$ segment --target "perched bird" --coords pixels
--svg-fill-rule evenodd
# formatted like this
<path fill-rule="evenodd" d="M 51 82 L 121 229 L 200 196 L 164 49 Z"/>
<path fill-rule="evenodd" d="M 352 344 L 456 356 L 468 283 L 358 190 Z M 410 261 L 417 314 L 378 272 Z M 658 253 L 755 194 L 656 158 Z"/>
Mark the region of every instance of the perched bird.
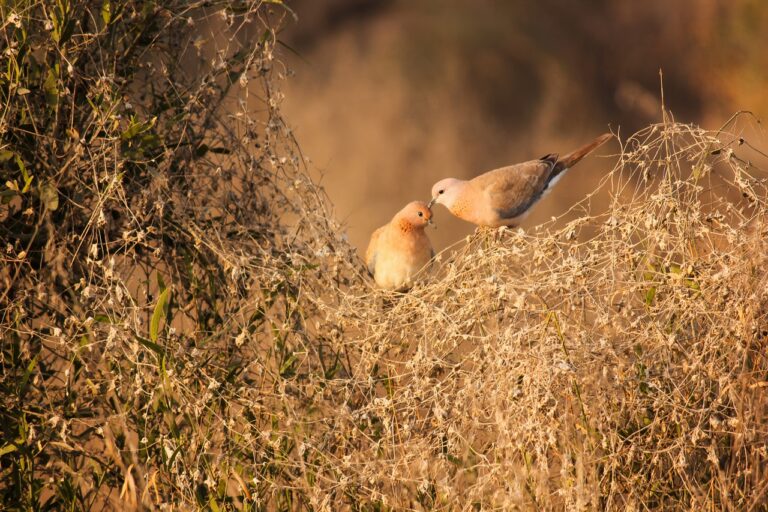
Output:
<path fill-rule="evenodd" d="M 432 222 L 432 213 L 427 203 L 415 201 L 408 204 L 394 216 L 389 223 L 377 229 L 372 235 L 365 256 L 366 264 L 376 283 L 381 288 L 403 292 L 412 286 L 414 276 L 431 261 L 434 254 L 430 241 L 424 228 Z"/>
<path fill-rule="evenodd" d="M 442 204 L 454 215 L 464 220 L 480 226 L 500 227 L 516 224 L 529 210 L 563 175 L 570 168 L 591 152 L 611 138 L 611 134 L 607 133 L 600 136 L 590 143 L 560 158 L 555 154 L 549 154 L 539 159 L 508 166 L 487 172 L 467 181 L 451 178 L 441 180 L 433 186 L 430 207 L 435 203 Z"/>

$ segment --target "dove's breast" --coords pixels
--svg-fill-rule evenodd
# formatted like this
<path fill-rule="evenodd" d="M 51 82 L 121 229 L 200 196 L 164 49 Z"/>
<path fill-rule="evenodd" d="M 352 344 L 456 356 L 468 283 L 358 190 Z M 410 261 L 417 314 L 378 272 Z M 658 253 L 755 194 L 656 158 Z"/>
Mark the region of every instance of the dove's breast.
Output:
<path fill-rule="evenodd" d="M 461 196 L 455 199 L 449 210 L 454 216 L 471 223 L 484 226 L 497 226 L 504 225 L 504 220 L 500 217 L 499 213 L 490 207 L 490 203 L 483 192 L 467 188 Z"/>
<path fill-rule="evenodd" d="M 431 260 L 432 248 L 428 238 L 422 229 L 413 228 L 403 229 L 391 226 L 379 241 L 374 272 L 374 279 L 380 287 L 393 290 L 402 290 L 412 286 L 414 278 Z"/>

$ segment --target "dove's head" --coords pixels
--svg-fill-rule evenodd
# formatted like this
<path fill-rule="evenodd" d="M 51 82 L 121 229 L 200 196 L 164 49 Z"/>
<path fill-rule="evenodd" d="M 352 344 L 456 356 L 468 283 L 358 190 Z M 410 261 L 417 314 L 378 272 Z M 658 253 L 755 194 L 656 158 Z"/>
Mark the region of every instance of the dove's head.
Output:
<path fill-rule="evenodd" d="M 460 194 L 464 184 L 467 182 L 466 181 L 453 178 L 446 178 L 436 183 L 432 188 L 431 194 L 432 198 L 429 204 L 430 208 L 435 203 L 443 205 L 450 209 Z"/>
<path fill-rule="evenodd" d="M 397 215 L 398 220 L 403 221 L 415 227 L 424 227 L 432 223 L 432 213 L 428 204 L 421 201 L 413 201 L 405 206 Z"/>

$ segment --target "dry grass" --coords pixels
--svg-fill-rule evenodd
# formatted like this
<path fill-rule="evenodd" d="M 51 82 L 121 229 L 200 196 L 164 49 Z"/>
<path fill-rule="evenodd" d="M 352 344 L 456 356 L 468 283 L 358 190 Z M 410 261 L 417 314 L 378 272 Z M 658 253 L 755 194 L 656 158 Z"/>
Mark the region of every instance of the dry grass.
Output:
<path fill-rule="evenodd" d="M 335 413 L 341 431 L 360 431 L 358 444 L 352 436 L 340 462 L 348 479 L 393 508 L 485 508 L 604 509 L 683 508 L 762 509 L 766 502 L 766 338 L 768 334 L 766 258 L 764 252 L 766 191 L 762 172 L 739 159 L 738 137 L 671 122 L 650 127 L 627 140 L 618 162 L 603 183 L 614 199 L 606 213 L 585 216 L 558 230 L 545 226 L 534 232 L 486 232 L 478 234 L 439 264 L 436 278 L 388 307 L 376 308 L 373 296 L 355 293 L 334 311 L 335 321 L 357 335 L 346 341 L 358 354 L 352 377 L 361 382 L 373 371 L 384 381 L 377 389 L 360 388 L 361 404 Z"/>
<path fill-rule="evenodd" d="M 20 110 L 6 109 L 3 145 L 42 175 L 47 186 L 6 194 L 2 309 L 0 495 L 9 508 L 232 508 L 252 510 L 694 509 L 766 509 L 766 409 L 768 312 L 765 172 L 744 160 L 752 149 L 729 131 L 712 132 L 668 120 L 630 137 L 601 187 L 614 198 L 606 212 L 591 212 L 588 200 L 579 206 L 585 215 L 561 229 L 549 224 L 531 232 L 482 231 L 443 254 L 430 275 L 408 295 L 393 295 L 375 290 L 330 212 L 329 202 L 303 169 L 303 159 L 279 113 L 274 37 L 265 6 L 255 2 L 246 14 L 222 3 L 227 29 L 238 34 L 249 12 L 265 35 L 260 44 L 244 53 L 232 46 L 185 81 L 157 79 L 166 93 L 142 99 L 149 112 L 182 87 L 172 112 L 136 129 L 151 138 L 136 139 L 125 119 L 80 114 L 77 94 L 46 104 L 44 87 L 27 87 L 30 99 L 37 93 L 51 141 L 67 140 L 63 126 L 77 129 L 83 143 L 66 146 L 67 166 L 57 165 L 63 148 L 25 152 Z M 181 3 L 160 32 L 185 40 L 187 27 L 220 14 Z M 99 80 L 100 62 L 82 61 L 77 87 L 101 87 L 119 103 L 133 89 Z M 11 158 L 2 169 L 4 179 L 21 179 L 22 167 Z M 110 23 L 91 40 L 106 45 Z M 146 85 L 146 77 L 130 75 L 126 82 Z M 55 186 L 60 202 L 54 209 L 49 188 Z"/>

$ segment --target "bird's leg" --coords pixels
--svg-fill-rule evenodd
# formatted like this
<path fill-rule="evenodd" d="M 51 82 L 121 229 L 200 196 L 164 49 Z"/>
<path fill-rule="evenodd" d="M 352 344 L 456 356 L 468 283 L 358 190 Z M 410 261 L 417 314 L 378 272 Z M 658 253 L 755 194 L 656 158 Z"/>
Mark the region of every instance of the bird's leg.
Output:
<path fill-rule="evenodd" d="M 506 235 L 510 233 L 511 233 L 512 229 L 516 227 L 517 226 L 511 225 L 505 225 L 497 228 L 496 229 L 494 234 L 496 240 L 501 241 L 504 237 Z"/>
<path fill-rule="evenodd" d="M 478 226 L 475 231 L 475 236 L 480 237 L 482 241 L 483 250 L 490 250 L 489 239 L 489 235 L 493 234 L 495 229 L 487 226 Z"/>
<path fill-rule="evenodd" d="M 394 308 L 398 301 L 401 300 L 410 289 L 410 287 L 392 291 L 382 298 L 382 312 L 387 312 Z"/>

